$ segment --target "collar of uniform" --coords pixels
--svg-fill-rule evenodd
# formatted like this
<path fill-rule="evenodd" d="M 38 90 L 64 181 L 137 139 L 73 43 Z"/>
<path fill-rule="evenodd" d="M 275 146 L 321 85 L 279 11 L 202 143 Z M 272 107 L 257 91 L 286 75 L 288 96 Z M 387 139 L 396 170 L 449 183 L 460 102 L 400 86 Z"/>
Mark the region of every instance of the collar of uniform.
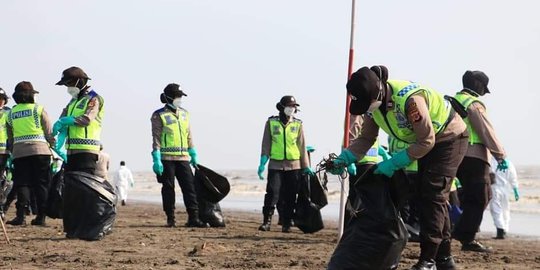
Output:
<path fill-rule="evenodd" d="M 465 88 L 461 91 L 467 93 L 475 97 L 479 97 L 479 94 L 477 93 L 473 90 L 468 88 Z"/>

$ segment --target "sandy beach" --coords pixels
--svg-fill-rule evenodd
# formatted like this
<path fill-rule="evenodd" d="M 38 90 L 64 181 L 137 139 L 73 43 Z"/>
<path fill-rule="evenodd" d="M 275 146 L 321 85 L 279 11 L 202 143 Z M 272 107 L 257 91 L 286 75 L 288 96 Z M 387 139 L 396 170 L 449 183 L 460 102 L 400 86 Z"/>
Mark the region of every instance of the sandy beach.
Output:
<path fill-rule="evenodd" d="M 325 229 L 315 234 L 303 234 L 297 228 L 290 234 L 279 233 L 279 227 L 274 225 L 272 232 L 260 232 L 256 230 L 261 218 L 258 214 L 245 212 L 225 211 L 227 228 L 192 229 L 183 227 L 171 228 L 163 227 L 165 220 L 159 204 L 132 202 L 127 206 L 119 208 L 116 224 L 113 233 L 101 241 L 93 242 L 66 239 L 62 233 L 61 220 L 48 220 L 48 227 L 25 226 L 21 227 L 8 226 L 8 231 L 12 244 L 8 245 L 1 241 L 1 254 L 0 269 L 205 269 L 325 269 L 336 243 L 336 224 L 327 221 Z M 462 269 L 540 269 L 540 241 L 534 237 L 513 236 L 506 241 L 492 240 L 490 235 L 481 234 L 481 240 L 495 249 L 493 254 L 481 254 L 460 252 L 458 243 L 453 244 L 457 261 Z M 419 248 L 418 243 L 409 243 L 404 251 L 399 269 L 408 269 L 417 259 Z M 177 209 L 178 220 L 182 222 L 186 220 L 185 209 Z"/>

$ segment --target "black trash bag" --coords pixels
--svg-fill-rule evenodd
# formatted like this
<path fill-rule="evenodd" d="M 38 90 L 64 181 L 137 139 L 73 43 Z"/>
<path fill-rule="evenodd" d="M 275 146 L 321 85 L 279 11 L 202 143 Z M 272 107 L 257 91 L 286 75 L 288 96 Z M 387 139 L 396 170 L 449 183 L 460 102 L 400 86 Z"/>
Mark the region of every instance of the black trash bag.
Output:
<path fill-rule="evenodd" d="M 112 185 L 104 179 L 94 175 L 83 172 L 75 171 L 64 173 L 64 203 L 63 220 L 64 230 L 68 238 L 77 238 L 85 240 L 100 240 L 107 234 L 111 232 L 116 216 L 116 208 L 117 196 Z"/>
<path fill-rule="evenodd" d="M 216 203 L 220 201 L 229 193 L 230 189 L 230 185 L 227 178 L 202 165 L 198 164 L 196 170 L 200 172 L 200 183 L 202 183 L 200 194 L 203 198 L 209 202 Z"/>
<path fill-rule="evenodd" d="M 294 218 L 294 222 L 295 226 L 299 228 L 302 232 L 307 233 L 314 233 L 324 228 L 324 226 L 320 210 L 322 207 L 312 202 L 311 197 L 312 191 L 311 193 L 312 182 L 320 183 L 316 175 L 312 176 L 307 174 L 302 176 L 299 185 L 299 191 L 296 204 Z"/>
<path fill-rule="evenodd" d="M 197 164 L 195 171 L 195 189 L 197 194 L 197 198 L 199 210 L 199 219 L 203 222 L 208 223 L 212 227 L 225 227 L 225 222 L 222 211 L 219 204 L 219 198 L 218 202 L 214 202 L 217 198 L 221 197 L 224 193 L 210 192 L 207 185 L 209 180 L 209 178 L 206 173 L 211 170 L 207 168 Z M 209 197 L 211 197 L 212 201 L 208 200 Z M 228 189 L 225 194 L 226 195 L 228 193 Z M 216 175 L 218 174 L 212 171 Z M 215 191 L 216 189 L 212 189 Z M 228 187 L 228 180 L 227 185 Z"/>
<path fill-rule="evenodd" d="M 319 179 L 318 175 L 309 176 L 310 192 L 310 196 L 311 202 L 319 206 L 319 209 L 321 209 L 328 204 L 328 194 L 327 183 L 328 181 L 326 177 L 326 173 L 325 172 L 323 179 Z"/>
<path fill-rule="evenodd" d="M 47 202 L 46 209 L 46 215 L 50 218 L 56 219 L 63 218 L 63 210 L 64 206 L 63 202 L 64 180 L 64 170 L 63 168 L 55 174 L 52 179 L 51 183 L 49 187 Z"/>
<path fill-rule="evenodd" d="M 389 190 L 405 185 L 407 179 L 402 171 L 397 171 L 391 179 L 383 175 L 372 174 L 377 166 L 374 166 L 363 174 L 355 184 L 357 195 L 356 201 L 350 203 L 349 207 L 353 208 L 351 212 L 352 217 L 330 259 L 328 270 L 356 269 L 377 270 L 394 269 L 398 264 L 403 250 L 407 242 L 408 233 L 404 223 L 398 213 L 396 204 L 391 194 L 398 195 L 400 190 Z M 401 196 L 394 199 L 399 202 Z M 394 181 L 398 183 L 390 183 Z"/>

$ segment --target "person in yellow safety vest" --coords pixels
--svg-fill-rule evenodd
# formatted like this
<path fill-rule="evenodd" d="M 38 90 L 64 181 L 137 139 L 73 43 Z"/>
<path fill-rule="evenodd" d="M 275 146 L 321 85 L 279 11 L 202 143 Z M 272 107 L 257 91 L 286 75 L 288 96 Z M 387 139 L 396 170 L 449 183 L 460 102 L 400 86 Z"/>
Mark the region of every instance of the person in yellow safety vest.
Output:
<path fill-rule="evenodd" d="M 391 177 L 395 171 L 405 168 L 414 161 L 418 160 L 421 223 L 420 240 L 421 251 L 419 260 L 411 269 L 418 270 L 441 269 L 455 269 L 455 263 L 451 254 L 451 238 L 447 202 L 451 181 L 455 176 L 457 169 L 463 158 L 467 145 L 468 135 L 465 124 L 439 92 L 415 82 L 400 80 L 388 80 L 388 70 L 385 66 L 361 67 L 352 75 L 347 84 L 347 90 L 352 99 L 349 113 L 356 115 L 366 114 L 360 136 L 334 160 L 333 164 L 336 169 L 330 172 L 337 174 L 341 173 L 345 167 L 363 158 L 365 154 L 375 141 L 380 127 L 390 136 L 409 144 L 408 148 L 395 154 L 391 159 L 380 162 L 374 172 Z"/>
<path fill-rule="evenodd" d="M 378 138 L 368 151 L 362 160 L 360 160 L 355 163 L 350 164 L 347 168 L 349 175 L 349 186 L 348 199 L 349 203 L 353 204 L 357 197 L 355 186 L 357 182 L 366 171 L 374 165 L 380 162 L 385 158 L 389 157 L 387 152 L 381 147 Z M 350 123 L 349 128 L 349 144 L 351 144 L 360 134 L 361 129 L 363 121 L 363 116 L 357 115 L 351 115 L 349 119 Z M 347 210 L 345 214 L 344 226 L 346 227 L 351 219 L 351 213 Z"/>
<path fill-rule="evenodd" d="M 419 237 L 418 233 L 420 228 L 419 217 L 419 193 L 417 190 L 418 182 L 418 161 L 414 160 L 411 164 L 404 168 L 405 174 L 409 183 L 409 193 L 407 197 L 407 200 L 399 210 L 401 216 L 407 227 L 409 234 L 409 242 L 419 242 Z M 392 156 L 408 148 L 409 144 L 390 136 L 388 138 L 389 151 Z"/>
<path fill-rule="evenodd" d="M 302 121 L 295 117 L 299 105 L 293 96 L 288 95 L 283 97 L 276 105 L 279 115 L 269 117 L 265 125 L 262 143 L 260 161 L 258 169 L 258 175 L 260 180 L 264 180 L 263 173 L 268 162 L 268 179 L 267 183 L 263 209 L 263 222 L 259 229 L 261 231 L 269 231 L 271 226 L 271 221 L 276 205 L 280 199 L 283 201 L 283 211 L 280 215 L 282 222 L 282 232 L 288 233 L 291 232 L 291 227 L 295 205 L 299 182 L 302 174 L 315 174 L 309 165 L 309 160 L 306 148 Z"/>
<path fill-rule="evenodd" d="M 53 136 L 59 134 L 58 138 L 58 142 L 54 147 L 55 151 L 66 161 L 65 168 L 65 172 L 74 171 L 81 171 L 95 175 L 101 144 L 101 137 L 102 123 L 104 115 L 104 99 L 88 85 L 89 77 L 80 67 L 71 67 L 63 71 L 61 80 L 56 83 L 56 85 L 62 85 L 67 87 L 67 91 L 71 98 L 68 104 L 64 109 L 58 121 L 56 121 L 53 127 Z M 63 149 L 64 143 L 67 150 L 67 156 Z"/>
<path fill-rule="evenodd" d="M 494 129 L 487 116 L 486 107 L 479 97 L 489 93 L 488 85 L 489 79 L 486 74 L 481 71 L 466 71 L 462 77 L 463 89 L 455 95 L 455 99 L 461 104 L 468 114 L 464 119 L 470 135 L 468 147 L 463 161 L 459 167 L 457 175 L 462 185 L 463 195 L 461 206 L 463 212 L 453 231 L 453 237 L 462 243 L 462 251 L 491 252 L 491 248 L 483 246 L 480 242 L 476 241 L 475 237 L 483 218 L 483 214 L 492 196 L 490 184 L 490 163 L 488 150 L 498 162 L 497 169 L 503 171 L 508 169 L 505 150 L 496 135 Z"/>
<path fill-rule="evenodd" d="M 0 87 L 0 174 L 4 175 L 3 174 L 8 168 L 8 161 L 10 158 L 10 153 L 8 150 L 7 141 L 8 143 L 7 127 L 6 127 L 8 115 L 11 109 L 6 105 L 9 99 L 5 91 Z M 5 200 L 0 201 L 0 218 L 4 219 L 4 208 Z M 0 180 L 0 187 L 4 187 L 7 183 L 5 182 L 7 181 L 3 176 Z M 6 196 L 8 194 L 3 194 Z M 4 199 L 4 197 L 0 194 Z"/>
<path fill-rule="evenodd" d="M 182 191 L 184 202 L 188 215 L 187 227 L 208 227 L 208 225 L 199 219 L 199 208 L 194 183 L 195 179 L 191 169 L 190 164 L 195 167 L 198 163 L 198 156 L 193 141 L 189 112 L 181 107 L 183 96 L 187 96 L 177 83 L 171 83 L 166 86 L 160 96 L 160 101 L 166 105 L 156 111 L 151 115 L 152 137 L 153 141 L 152 146 L 153 170 L 157 177 L 157 181 L 162 184 L 161 192 L 163 205 L 163 209 L 167 217 L 167 227 L 176 227 L 175 216 L 175 178 L 177 179 Z"/>
<path fill-rule="evenodd" d="M 17 84 L 13 96 L 16 104 L 9 113 L 7 123 L 8 144 L 12 147 L 11 152 L 13 156 L 13 169 L 14 188 L 17 192 L 16 217 L 7 223 L 13 225 L 25 225 L 25 213 L 31 202 L 31 191 L 35 197 L 37 205 L 37 213 L 36 218 L 31 221 L 31 225 L 36 225 L 45 226 L 46 206 L 48 195 L 48 189 L 50 181 L 51 161 L 51 154 L 50 146 L 55 144 L 55 140 L 51 133 L 51 123 L 47 114 L 42 105 L 36 104 L 36 96 L 39 92 L 35 90 L 30 82 L 24 81 Z"/>

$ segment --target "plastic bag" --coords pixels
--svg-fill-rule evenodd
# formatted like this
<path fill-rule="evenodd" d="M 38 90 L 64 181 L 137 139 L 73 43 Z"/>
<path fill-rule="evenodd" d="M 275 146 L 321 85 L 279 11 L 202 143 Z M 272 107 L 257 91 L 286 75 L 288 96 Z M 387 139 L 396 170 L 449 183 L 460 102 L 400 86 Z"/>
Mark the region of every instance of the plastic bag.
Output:
<path fill-rule="evenodd" d="M 222 211 L 219 204 L 219 201 L 224 198 L 226 194 L 228 194 L 230 187 L 226 178 L 199 164 L 195 170 L 195 187 L 199 209 L 199 219 L 204 222 L 209 224 L 212 227 L 225 227 L 225 222 Z M 215 188 L 208 188 L 211 183 L 208 176 L 209 174 L 214 179 L 219 179 L 217 183 L 221 183 L 220 187 L 228 187 L 222 192 Z M 228 183 L 225 186 L 223 179 Z"/>
<path fill-rule="evenodd" d="M 63 201 L 64 179 L 64 170 L 62 169 L 53 176 L 49 189 L 46 208 L 46 213 L 49 218 L 57 219 L 63 217 L 63 211 L 64 205 Z"/>

